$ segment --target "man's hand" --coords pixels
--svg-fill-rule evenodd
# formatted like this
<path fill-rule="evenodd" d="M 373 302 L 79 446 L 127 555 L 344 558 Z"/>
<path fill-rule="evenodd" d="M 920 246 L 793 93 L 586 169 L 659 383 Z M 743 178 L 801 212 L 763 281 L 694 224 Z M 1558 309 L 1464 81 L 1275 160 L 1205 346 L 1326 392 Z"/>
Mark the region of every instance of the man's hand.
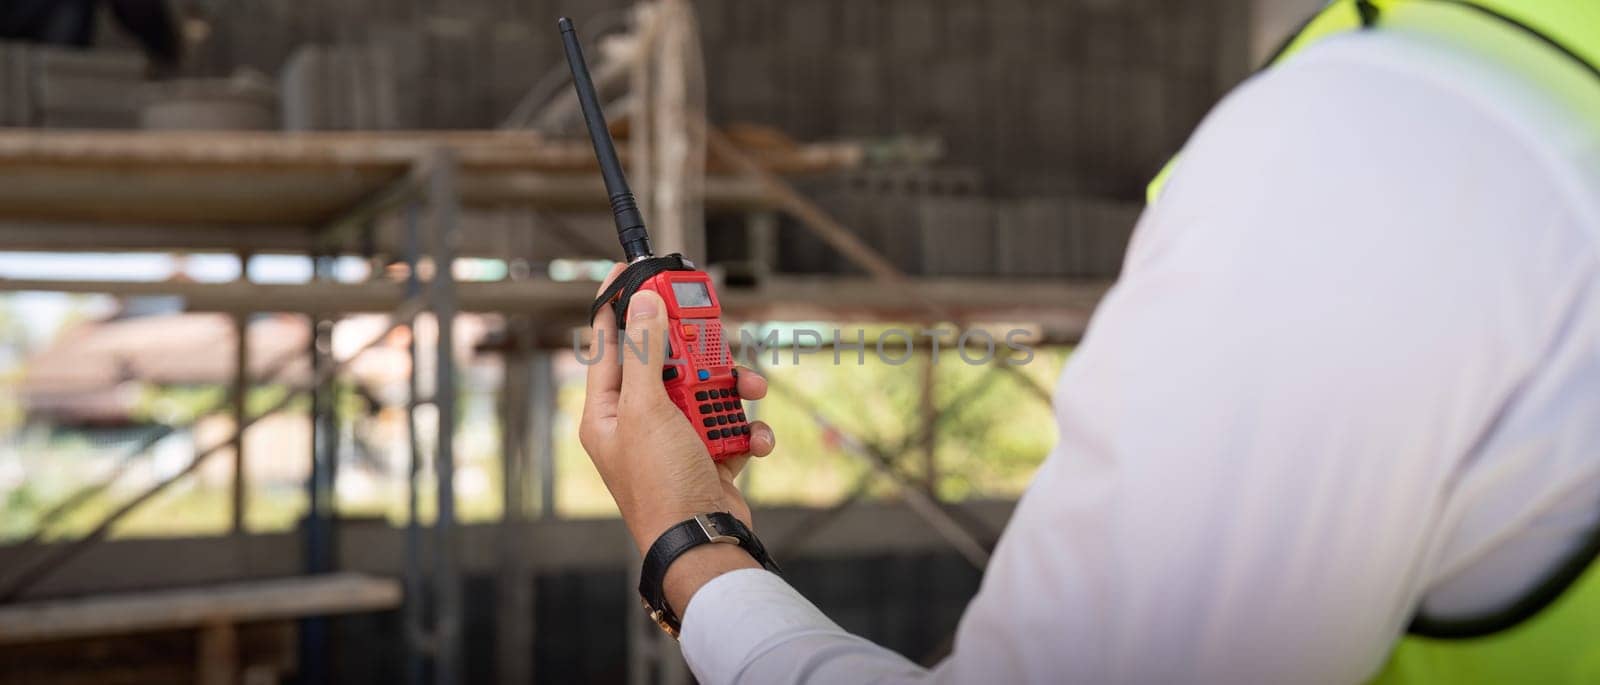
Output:
<path fill-rule="evenodd" d="M 750 510 L 732 481 L 748 460 L 747 456 L 714 463 L 693 428 L 668 397 L 661 376 L 668 339 L 665 304 L 657 293 L 641 290 L 630 299 L 625 334 L 632 348 L 619 346 L 617 325 L 608 309 L 596 317 L 587 380 L 586 397 L 578 435 L 612 495 L 641 553 L 666 529 L 700 512 L 728 511 L 750 526 Z M 770 455 L 776 442 L 770 426 L 759 421 L 751 423 L 750 445 L 753 456 Z M 741 369 L 738 379 L 738 392 L 744 399 L 759 400 L 767 394 L 767 382 L 756 373 Z M 602 289 L 621 273 L 624 266 L 615 266 Z"/>

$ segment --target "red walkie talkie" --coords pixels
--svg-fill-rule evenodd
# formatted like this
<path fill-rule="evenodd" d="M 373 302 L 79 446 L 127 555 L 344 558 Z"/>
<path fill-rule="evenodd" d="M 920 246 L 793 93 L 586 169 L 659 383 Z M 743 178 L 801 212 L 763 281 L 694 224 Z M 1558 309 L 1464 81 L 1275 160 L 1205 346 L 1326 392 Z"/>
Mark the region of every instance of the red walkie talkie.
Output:
<path fill-rule="evenodd" d="M 590 317 L 600 315 L 607 304 L 611 305 L 620 332 L 624 330 L 627 302 L 637 290 L 653 290 L 666 302 L 670 353 L 662 374 L 668 395 L 688 419 L 716 461 L 748 454 L 750 429 L 736 386 L 737 373 L 723 340 L 720 305 L 708 276 L 679 254 L 653 257 L 647 231 L 622 169 L 571 20 L 563 17 L 558 22 L 579 101 L 610 200 L 619 237 L 629 266 L 592 304 Z M 639 353 L 619 340 L 617 355 Z M 660 344 L 656 341 L 631 340 L 632 345 Z"/>

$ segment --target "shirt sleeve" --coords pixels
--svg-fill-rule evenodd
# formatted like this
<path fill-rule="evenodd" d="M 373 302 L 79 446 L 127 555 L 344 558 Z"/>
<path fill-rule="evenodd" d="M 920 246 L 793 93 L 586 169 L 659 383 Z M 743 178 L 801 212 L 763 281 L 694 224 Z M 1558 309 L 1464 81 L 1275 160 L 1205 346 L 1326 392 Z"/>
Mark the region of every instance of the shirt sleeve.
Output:
<path fill-rule="evenodd" d="M 1220 105 L 1193 138 L 1159 201 L 1142 216 L 1123 271 L 1063 374 L 1055 399 L 1060 439 L 1016 509 L 945 661 L 929 671 L 839 629 L 780 579 L 756 570 L 726 574 L 701 588 L 685 611 L 683 651 L 701 682 L 1358 682 L 1377 669 L 1441 569 L 1458 568 L 1502 531 L 1483 529 L 1463 545 L 1464 506 L 1506 468 L 1480 446 L 1570 313 L 1577 274 L 1592 273 L 1593 246 L 1575 242 L 1573 205 L 1536 152 L 1503 122 L 1431 83 L 1381 67 L 1319 59 L 1309 51 L 1303 58 L 1246 85 Z"/>
<path fill-rule="evenodd" d="M 898 654 L 844 631 L 777 575 L 761 569 L 744 569 L 720 575 L 701 588 L 693 597 L 684 615 L 680 637 L 683 654 L 700 682 L 709 683 L 778 683 L 841 682 L 838 678 L 846 675 L 851 682 L 915 680 L 926 672 Z"/>

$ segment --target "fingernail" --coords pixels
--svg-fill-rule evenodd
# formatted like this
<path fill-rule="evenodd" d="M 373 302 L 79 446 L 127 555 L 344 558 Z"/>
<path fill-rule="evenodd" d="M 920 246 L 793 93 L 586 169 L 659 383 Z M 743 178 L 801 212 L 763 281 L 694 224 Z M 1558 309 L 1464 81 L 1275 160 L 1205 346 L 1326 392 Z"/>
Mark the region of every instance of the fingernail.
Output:
<path fill-rule="evenodd" d="M 653 297 L 643 297 L 636 295 L 630 300 L 628 314 L 629 320 L 642 320 L 655 318 L 660 310 L 660 301 Z"/>

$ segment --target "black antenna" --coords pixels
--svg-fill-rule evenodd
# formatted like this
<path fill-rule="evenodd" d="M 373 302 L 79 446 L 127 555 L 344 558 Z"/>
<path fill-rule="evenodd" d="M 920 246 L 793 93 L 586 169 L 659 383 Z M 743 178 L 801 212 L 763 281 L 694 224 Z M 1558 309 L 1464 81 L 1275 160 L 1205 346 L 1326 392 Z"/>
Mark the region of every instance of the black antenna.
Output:
<path fill-rule="evenodd" d="M 574 79 L 574 85 L 610 200 L 619 239 L 624 251 L 626 261 L 631 263 L 653 255 L 644 221 L 625 177 L 604 117 L 598 97 L 572 22 L 569 18 L 561 17 L 558 22 L 565 48 L 566 57 Z"/>

